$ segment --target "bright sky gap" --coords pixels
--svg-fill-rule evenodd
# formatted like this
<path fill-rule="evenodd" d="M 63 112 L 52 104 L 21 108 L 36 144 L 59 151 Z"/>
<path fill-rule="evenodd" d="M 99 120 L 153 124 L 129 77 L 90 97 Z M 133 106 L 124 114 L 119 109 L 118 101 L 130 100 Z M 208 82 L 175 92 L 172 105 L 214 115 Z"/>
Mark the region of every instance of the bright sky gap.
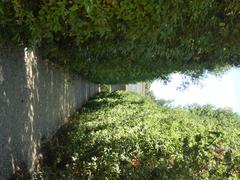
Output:
<path fill-rule="evenodd" d="M 182 91 L 176 90 L 181 84 L 183 82 L 181 74 L 176 73 L 171 75 L 172 81 L 166 85 L 160 80 L 155 80 L 152 84 L 151 89 L 156 99 L 173 100 L 171 105 L 176 106 L 181 106 L 190 105 L 196 103 L 201 105 L 210 104 L 220 108 L 231 108 L 235 112 L 240 113 L 240 69 L 232 68 L 219 77 L 211 74 L 206 74 L 206 78 L 200 81 L 200 85 L 190 85 L 186 90 Z"/>

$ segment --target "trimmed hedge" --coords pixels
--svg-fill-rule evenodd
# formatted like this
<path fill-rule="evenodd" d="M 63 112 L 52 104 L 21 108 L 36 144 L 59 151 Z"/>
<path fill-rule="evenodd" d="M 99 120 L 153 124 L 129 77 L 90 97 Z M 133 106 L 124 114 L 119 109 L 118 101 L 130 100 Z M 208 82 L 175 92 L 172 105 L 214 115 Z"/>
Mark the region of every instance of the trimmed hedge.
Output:
<path fill-rule="evenodd" d="M 203 107 L 193 107 L 186 109 L 161 106 L 152 100 L 133 93 L 123 92 L 114 92 L 112 93 L 101 93 L 96 98 L 89 101 L 80 112 L 75 114 L 71 119 L 70 122 L 60 129 L 50 142 L 47 142 L 43 148 L 44 161 L 41 170 L 37 175 L 48 177 L 48 179 L 175 179 L 240 179 L 240 117 L 228 110 L 215 109 L 209 106 Z"/>
<path fill-rule="evenodd" d="M 0 43 L 9 42 L 30 48 L 39 47 L 45 54 L 45 58 L 67 65 L 74 71 L 95 82 L 108 83 L 123 83 L 150 80 L 156 78 L 162 78 L 173 72 L 178 71 L 198 76 L 206 69 L 212 71 L 221 67 L 229 65 L 239 65 L 240 29 L 239 17 L 240 5 L 237 1 L 193 0 L 189 1 L 175 0 L 98 0 L 40 0 L 36 1 L 18 0 L 4 0 L 0 2 Z"/>

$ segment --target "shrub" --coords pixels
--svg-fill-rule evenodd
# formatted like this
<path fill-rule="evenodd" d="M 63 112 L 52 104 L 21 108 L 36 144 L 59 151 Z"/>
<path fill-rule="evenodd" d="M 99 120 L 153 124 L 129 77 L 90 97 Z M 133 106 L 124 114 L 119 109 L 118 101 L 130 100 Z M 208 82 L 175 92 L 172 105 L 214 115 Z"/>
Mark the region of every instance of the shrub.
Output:
<path fill-rule="evenodd" d="M 40 0 L 36 1 L 18 0 L 5 0 L 0 2 L 0 43 L 9 42 L 30 48 L 36 47 L 40 47 L 44 53 L 44 57 L 69 66 L 74 71 L 95 82 L 110 83 L 119 83 L 143 81 L 166 76 L 170 73 L 177 71 L 185 73 L 199 75 L 205 70 L 213 70 L 223 66 L 232 65 L 239 65 L 239 14 L 240 6 L 238 1 L 219 1 L 209 0 L 175 1 L 171 0 L 167 1 L 163 0 Z"/>
<path fill-rule="evenodd" d="M 216 116 L 217 110 L 212 108 L 207 110 L 208 112 L 198 110 L 177 108 L 172 108 L 165 106 L 160 106 L 151 99 L 145 98 L 133 93 L 124 92 L 120 92 L 105 93 L 99 94 L 96 98 L 89 101 L 79 113 L 76 113 L 66 125 L 60 129 L 50 142 L 46 143 L 43 149 L 44 157 L 44 163 L 42 167 L 42 173 L 50 179 L 236 179 L 240 178 L 240 119 L 238 115 L 230 112 L 221 111 L 224 115 Z"/>

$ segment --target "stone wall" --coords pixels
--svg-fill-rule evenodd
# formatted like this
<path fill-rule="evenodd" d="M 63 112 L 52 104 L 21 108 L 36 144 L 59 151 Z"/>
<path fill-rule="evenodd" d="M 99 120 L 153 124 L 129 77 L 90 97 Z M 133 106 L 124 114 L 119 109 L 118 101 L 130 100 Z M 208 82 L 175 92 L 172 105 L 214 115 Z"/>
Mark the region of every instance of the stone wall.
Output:
<path fill-rule="evenodd" d="M 37 150 L 41 142 L 41 137 L 50 137 L 62 125 L 66 122 L 68 117 L 78 109 L 86 102 L 89 97 L 94 95 L 99 92 L 99 86 L 85 81 L 78 76 L 71 74 L 66 70 L 49 62 L 48 60 L 42 60 L 40 56 L 32 52 L 28 52 L 22 48 L 8 47 L 0 48 L 0 180 L 8 179 L 10 175 L 19 167 L 32 170 L 36 156 Z"/>
<path fill-rule="evenodd" d="M 122 84 L 114 84 L 116 85 L 111 85 L 111 90 L 113 91 L 122 90 L 126 90 L 126 85 Z"/>

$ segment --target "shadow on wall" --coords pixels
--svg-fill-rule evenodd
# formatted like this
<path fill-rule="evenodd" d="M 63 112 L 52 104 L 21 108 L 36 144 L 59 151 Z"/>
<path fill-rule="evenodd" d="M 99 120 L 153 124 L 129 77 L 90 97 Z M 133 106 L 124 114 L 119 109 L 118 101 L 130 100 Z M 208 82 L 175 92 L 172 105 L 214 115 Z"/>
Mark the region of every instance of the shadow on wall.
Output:
<path fill-rule="evenodd" d="M 40 54 L 36 55 L 32 52 L 28 52 L 22 48 L 6 47 L 0 50 L 0 180 L 7 179 L 10 175 L 20 168 L 25 168 L 29 169 L 33 168 L 38 148 L 42 137 L 50 137 L 61 125 L 67 121 L 67 117 L 77 110 L 89 97 L 95 95 L 99 90 L 98 85 L 88 83 L 80 78 L 71 74 L 62 68 L 50 63 L 48 60 L 42 60 Z"/>

